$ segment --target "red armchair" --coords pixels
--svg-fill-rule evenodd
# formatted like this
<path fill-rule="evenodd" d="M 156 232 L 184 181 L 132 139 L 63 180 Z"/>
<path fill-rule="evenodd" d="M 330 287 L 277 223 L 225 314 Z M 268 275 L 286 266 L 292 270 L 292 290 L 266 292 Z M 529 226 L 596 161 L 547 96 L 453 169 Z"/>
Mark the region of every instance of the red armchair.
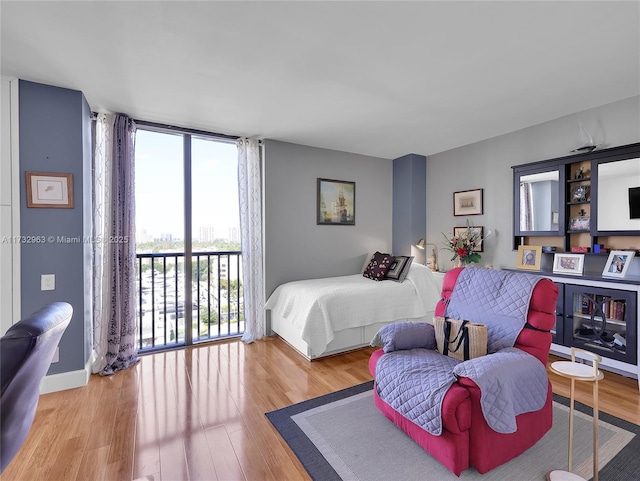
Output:
<path fill-rule="evenodd" d="M 535 444 L 552 427 L 552 390 L 549 382 L 546 402 L 540 411 L 521 414 L 516 417 L 517 431 L 511 434 L 503 434 L 493 431 L 487 424 L 482 413 L 480 402 L 480 389 L 471 379 L 461 378 L 450 387 L 444 398 L 442 406 L 442 435 L 436 436 L 432 435 L 396 411 L 374 392 L 375 405 L 383 414 L 457 476 L 471 465 L 481 473 L 485 473 L 517 456 Z M 546 366 L 551 340 L 550 331 L 555 323 L 555 311 L 558 289 L 549 279 L 541 279 L 535 286 L 530 300 L 526 326 L 518 336 L 515 347 L 531 354 Z M 446 273 L 443 284 L 442 297 L 436 308 L 436 315 L 443 315 L 448 300 L 463 268 L 456 268 Z M 369 363 L 370 372 L 375 376 L 376 363 L 384 353 L 381 348 L 372 353 Z"/>

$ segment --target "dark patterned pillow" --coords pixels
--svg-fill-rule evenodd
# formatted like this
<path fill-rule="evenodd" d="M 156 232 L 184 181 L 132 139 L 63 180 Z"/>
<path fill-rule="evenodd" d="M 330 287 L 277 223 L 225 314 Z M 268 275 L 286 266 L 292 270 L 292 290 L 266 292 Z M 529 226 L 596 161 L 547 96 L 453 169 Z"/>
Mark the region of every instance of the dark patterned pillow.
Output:
<path fill-rule="evenodd" d="M 393 280 L 397 282 L 403 282 L 405 279 L 408 273 L 414 258 L 413 256 L 395 256 L 395 261 L 391 265 L 389 269 L 385 275 L 385 279 Z"/>
<path fill-rule="evenodd" d="M 384 253 L 376 252 L 371 259 L 368 265 L 363 274 L 363 276 L 376 281 L 380 281 L 383 280 L 391 264 L 394 262 L 395 258 L 389 254 Z"/>

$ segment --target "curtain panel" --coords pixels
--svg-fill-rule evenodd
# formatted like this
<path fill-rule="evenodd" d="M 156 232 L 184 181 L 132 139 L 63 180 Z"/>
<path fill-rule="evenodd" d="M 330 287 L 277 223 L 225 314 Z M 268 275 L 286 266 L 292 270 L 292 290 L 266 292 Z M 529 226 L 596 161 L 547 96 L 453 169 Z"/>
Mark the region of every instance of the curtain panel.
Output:
<path fill-rule="evenodd" d="M 262 149 L 259 140 L 242 138 L 237 140 L 238 154 L 238 169 L 240 220 L 244 293 L 244 306 L 245 328 L 242 340 L 248 343 L 258 340 L 265 336 L 264 286 L 263 277 L 263 229 L 262 220 L 263 216 L 262 207 Z"/>
<path fill-rule="evenodd" d="M 531 192 L 532 188 L 530 183 L 520 183 L 520 230 L 525 231 L 530 231 L 534 230 L 532 212 L 533 214 L 532 194 Z"/>
<path fill-rule="evenodd" d="M 136 330 L 136 289 L 135 285 L 136 269 L 135 243 L 134 170 L 135 123 L 123 114 L 97 114 L 95 133 L 95 149 L 93 163 L 93 236 L 97 241 L 93 243 L 94 303 L 94 360 L 91 371 L 103 375 L 109 375 L 135 364 L 139 359 L 135 340 Z"/>

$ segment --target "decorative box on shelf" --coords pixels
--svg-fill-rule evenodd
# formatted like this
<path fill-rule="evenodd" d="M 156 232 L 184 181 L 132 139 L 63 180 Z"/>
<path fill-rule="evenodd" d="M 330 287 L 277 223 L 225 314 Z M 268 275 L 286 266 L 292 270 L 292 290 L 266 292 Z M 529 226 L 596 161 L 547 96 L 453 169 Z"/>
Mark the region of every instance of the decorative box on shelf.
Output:
<path fill-rule="evenodd" d="M 588 253 L 590 252 L 590 248 L 589 247 L 579 246 L 572 246 L 571 248 L 571 252 L 574 253 Z"/>
<path fill-rule="evenodd" d="M 578 216 L 576 217 L 571 217 L 569 223 L 568 227 L 569 231 L 580 232 L 590 232 L 590 217 L 586 216 Z"/>

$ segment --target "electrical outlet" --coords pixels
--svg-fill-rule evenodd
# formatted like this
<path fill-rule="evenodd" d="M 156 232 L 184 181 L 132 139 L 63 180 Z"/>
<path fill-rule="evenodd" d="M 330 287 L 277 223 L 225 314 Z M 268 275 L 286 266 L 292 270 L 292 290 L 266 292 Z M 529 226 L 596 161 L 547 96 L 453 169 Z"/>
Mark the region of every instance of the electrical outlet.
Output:
<path fill-rule="evenodd" d="M 59 362 L 59 346 L 57 346 L 55 350 L 54 355 L 52 361 L 52 363 L 56 363 Z"/>
<path fill-rule="evenodd" d="M 55 275 L 53 274 L 45 274 L 41 275 L 41 289 L 42 291 L 51 290 L 55 290 Z"/>

